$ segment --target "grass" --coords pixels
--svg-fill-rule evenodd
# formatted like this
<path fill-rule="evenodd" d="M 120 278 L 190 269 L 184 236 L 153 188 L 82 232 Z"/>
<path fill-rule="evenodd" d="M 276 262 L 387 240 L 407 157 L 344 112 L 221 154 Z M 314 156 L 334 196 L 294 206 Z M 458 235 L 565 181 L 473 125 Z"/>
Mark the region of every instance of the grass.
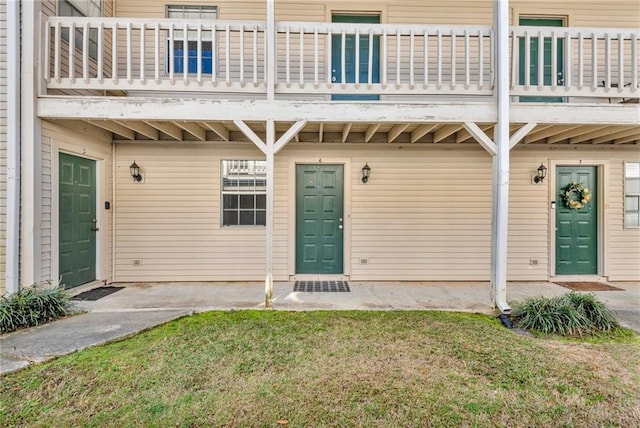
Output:
<path fill-rule="evenodd" d="M 635 335 L 600 336 L 597 341 L 559 340 L 518 336 L 501 326 L 496 319 L 481 315 L 434 312 L 296 312 L 241 311 L 204 313 L 179 320 L 123 341 L 80 352 L 3 377 L 0 383 L 0 426 L 275 426 L 285 418 L 290 426 L 636 426 L 640 425 L 640 342 Z"/>

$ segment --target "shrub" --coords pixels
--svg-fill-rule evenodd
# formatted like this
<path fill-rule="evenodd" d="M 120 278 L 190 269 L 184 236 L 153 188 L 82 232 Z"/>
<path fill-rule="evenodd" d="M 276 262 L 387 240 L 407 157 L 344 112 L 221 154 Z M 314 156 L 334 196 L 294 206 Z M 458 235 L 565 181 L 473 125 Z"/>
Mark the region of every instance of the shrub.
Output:
<path fill-rule="evenodd" d="M 542 297 L 529 298 L 522 303 L 515 306 L 513 315 L 516 325 L 521 328 L 538 331 L 546 334 L 575 335 L 591 334 L 601 331 L 609 331 L 619 325 L 616 316 L 604 303 L 597 301 L 593 294 L 583 294 L 571 292 L 564 295 L 550 298 Z"/>
<path fill-rule="evenodd" d="M 44 283 L 22 288 L 16 293 L 0 298 L 0 333 L 7 333 L 23 327 L 28 327 L 37 325 L 54 320 L 69 313 L 69 296 L 63 288 L 49 283 Z"/>

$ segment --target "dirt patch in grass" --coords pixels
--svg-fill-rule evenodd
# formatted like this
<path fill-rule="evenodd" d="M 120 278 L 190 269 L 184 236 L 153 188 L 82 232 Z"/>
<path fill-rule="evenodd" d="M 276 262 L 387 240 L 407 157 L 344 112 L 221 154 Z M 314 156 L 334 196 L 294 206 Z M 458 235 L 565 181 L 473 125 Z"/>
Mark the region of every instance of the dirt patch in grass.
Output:
<path fill-rule="evenodd" d="M 173 322 L 124 341 L 84 351 L 4 377 L 0 385 L 0 425 L 59 426 L 277 426 L 277 420 L 287 419 L 290 426 L 636 426 L 640 421 L 640 344 L 637 338 L 593 343 L 516 336 L 495 319 L 480 315 L 428 312 L 275 312 L 241 311 L 205 313 Z"/>

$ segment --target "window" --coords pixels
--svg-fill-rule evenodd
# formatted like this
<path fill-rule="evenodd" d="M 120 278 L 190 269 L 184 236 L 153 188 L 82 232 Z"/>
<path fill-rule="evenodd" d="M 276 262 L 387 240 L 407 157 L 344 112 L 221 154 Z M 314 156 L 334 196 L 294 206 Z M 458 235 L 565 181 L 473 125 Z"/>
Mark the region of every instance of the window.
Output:
<path fill-rule="evenodd" d="M 266 162 L 254 160 L 222 160 L 222 226 L 250 225 L 266 225 Z"/>
<path fill-rule="evenodd" d="M 640 228 L 640 162 L 627 162 L 625 165 L 625 202 L 624 206 L 625 224 L 625 228 Z"/>
<path fill-rule="evenodd" d="M 102 0 L 58 0 L 58 16 L 84 17 L 100 17 L 103 15 Z M 97 59 L 97 42 L 98 36 L 97 29 L 89 29 L 89 38 L 88 43 L 89 57 L 93 59 Z M 83 30 L 77 27 L 75 34 L 75 48 L 79 50 L 83 49 Z M 68 42 L 69 38 L 68 29 L 63 29 L 61 35 L 62 39 Z"/>
<path fill-rule="evenodd" d="M 167 17 L 174 19 L 188 19 L 211 20 L 217 19 L 217 6 L 169 5 L 167 8 Z M 174 53 L 173 64 L 175 73 L 183 73 L 184 69 L 184 59 L 185 39 L 184 30 L 180 30 L 176 29 L 174 36 Z M 212 36 L 211 31 L 202 31 L 202 74 L 211 74 L 213 70 L 212 63 L 213 55 Z M 198 65 L 197 42 L 197 31 L 189 31 L 186 38 L 187 60 L 188 73 L 196 73 Z"/>

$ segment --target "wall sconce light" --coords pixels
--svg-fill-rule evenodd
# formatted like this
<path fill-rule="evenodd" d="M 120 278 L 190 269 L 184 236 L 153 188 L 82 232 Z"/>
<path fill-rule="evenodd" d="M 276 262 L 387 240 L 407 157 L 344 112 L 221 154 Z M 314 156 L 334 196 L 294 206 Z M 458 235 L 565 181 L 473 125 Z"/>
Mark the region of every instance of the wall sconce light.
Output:
<path fill-rule="evenodd" d="M 367 183 L 370 175 L 371 169 L 368 165 L 367 162 L 363 168 L 362 166 L 362 183 Z"/>
<path fill-rule="evenodd" d="M 537 174 L 534 178 L 534 179 L 535 184 L 542 183 L 547 173 L 547 169 L 542 162 L 541 164 L 537 169 Z"/>
<path fill-rule="evenodd" d="M 134 161 L 130 166 L 130 173 L 134 181 L 138 182 L 142 181 L 142 176 L 140 173 L 140 169 L 135 160 Z"/>

